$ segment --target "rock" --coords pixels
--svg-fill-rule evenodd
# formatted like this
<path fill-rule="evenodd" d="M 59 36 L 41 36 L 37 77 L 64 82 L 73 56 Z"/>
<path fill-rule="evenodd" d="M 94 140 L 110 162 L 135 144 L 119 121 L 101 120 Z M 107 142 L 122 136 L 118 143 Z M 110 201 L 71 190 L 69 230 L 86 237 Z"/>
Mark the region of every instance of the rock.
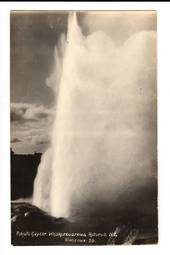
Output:
<path fill-rule="evenodd" d="M 66 226 L 69 222 L 65 219 L 61 218 L 56 218 L 52 217 L 38 208 L 30 204 L 26 203 L 12 203 L 11 208 L 11 216 L 12 238 L 12 244 L 17 245 L 31 244 L 36 241 L 38 245 L 43 240 L 37 237 L 35 241 L 31 238 L 31 234 L 37 232 L 35 233 L 51 232 L 64 231 Z M 24 233 L 28 234 L 24 236 Z"/>
<path fill-rule="evenodd" d="M 157 229 L 151 229 L 151 225 L 148 223 L 151 222 L 150 218 L 139 217 L 139 219 L 134 222 L 134 220 L 126 221 L 124 217 L 115 219 L 115 217 L 112 217 L 103 219 L 90 217 L 90 219 L 86 218 L 72 222 L 70 222 L 63 218 L 56 218 L 51 216 L 37 207 L 25 202 L 20 203 L 12 203 L 11 208 L 11 216 L 12 238 L 12 244 L 15 245 L 97 245 L 105 245 L 103 244 L 111 245 L 134 244 L 150 244 L 157 243 Z M 85 242 L 78 243 L 77 239 L 81 241 L 81 238 L 73 238 L 71 237 L 67 238 L 64 236 L 57 235 L 66 233 L 70 234 L 78 233 L 86 233 L 86 238 Z M 106 232 L 106 236 L 101 238 L 97 237 L 89 239 L 88 232 L 101 233 Z M 66 243 L 66 239 L 70 241 Z"/>

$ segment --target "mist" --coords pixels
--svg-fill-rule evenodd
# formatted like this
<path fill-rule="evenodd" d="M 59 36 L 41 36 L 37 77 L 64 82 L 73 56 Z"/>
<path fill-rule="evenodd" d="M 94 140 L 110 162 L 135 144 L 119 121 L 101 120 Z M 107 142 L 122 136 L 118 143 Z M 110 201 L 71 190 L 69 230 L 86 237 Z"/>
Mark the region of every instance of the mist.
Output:
<path fill-rule="evenodd" d="M 53 127 L 51 133 L 49 147 L 42 157 L 34 185 L 33 203 L 53 216 L 58 217 L 74 218 L 79 215 L 104 214 L 106 210 L 113 214 L 117 209 L 127 205 L 134 207 L 133 202 L 140 204 L 139 199 L 143 193 L 147 196 L 145 191 L 155 186 L 157 174 L 156 169 L 156 81 L 156 32 L 144 30 L 130 35 L 127 40 L 118 45 L 110 35 L 101 30 L 91 32 L 84 36 L 78 24 L 76 14 L 69 15 L 67 36 L 62 35 L 60 42 L 56 46 L 54 54 L 55 59 L 53 72 L 47 80 L 48 86 L 52 87 L 56 98 L 56 104 Z M 88 20 L 87 14 L 84 23 Z"/>

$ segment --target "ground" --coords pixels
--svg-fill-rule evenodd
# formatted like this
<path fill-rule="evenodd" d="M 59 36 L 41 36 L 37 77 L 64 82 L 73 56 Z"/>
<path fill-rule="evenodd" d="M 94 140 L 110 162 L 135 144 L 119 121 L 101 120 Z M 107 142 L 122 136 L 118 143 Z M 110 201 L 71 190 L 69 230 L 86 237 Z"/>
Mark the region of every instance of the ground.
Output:
<path fill-rule="evenodd" d="M 15 245 L 98 245 L 131 244 L 156 244 L 158 240 L 157 233 L 157 229 L 152 223 L 152 219 L 144 217 L 132 222 L 131 218 L 122 222 L 119 216 L 116 220 L 102 218 L 98 219 L 91 219 L 77 220 L 77 222 L 72 222 L 65 219 L 52 217 L 38 208 L 28 203 L 13 203 L 11 204 L 12 240 L 12 244 Z M 113 223 L 116 222 L 116 225 Z"/>

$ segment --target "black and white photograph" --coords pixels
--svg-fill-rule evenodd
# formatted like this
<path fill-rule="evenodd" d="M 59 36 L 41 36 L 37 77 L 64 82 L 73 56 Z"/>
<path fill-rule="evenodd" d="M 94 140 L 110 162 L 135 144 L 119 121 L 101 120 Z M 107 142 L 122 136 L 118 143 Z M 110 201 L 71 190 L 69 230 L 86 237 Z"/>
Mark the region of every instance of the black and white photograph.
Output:
<path fill-rule="evenodd" d="M 84 246 L 107 245 L 149 245 L 158 243 L 158 200 L 157 149 L 157 12 L 153 10 L 78 11 L 40 10 L 11 10 L 10 15 L 10 147 L 11 166 L 10 170 L 11 204 L 11 244 L 15 246 L 44 245 Z"/>

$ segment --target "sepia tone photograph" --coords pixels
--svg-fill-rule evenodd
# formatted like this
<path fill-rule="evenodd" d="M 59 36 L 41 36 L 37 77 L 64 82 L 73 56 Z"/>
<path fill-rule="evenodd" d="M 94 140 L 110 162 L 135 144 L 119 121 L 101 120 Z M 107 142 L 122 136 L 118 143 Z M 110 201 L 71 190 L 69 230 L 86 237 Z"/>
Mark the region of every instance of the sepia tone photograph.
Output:
<path fill-rule="evenodd" d="M 10 118 L 11 128 L 11 243 L 16 246 L 37 245 L 127 245 L 158 244 L 157 165 L 157 18 L 156 11 L 143 11 L 10 11 L 10 104 L 11 114 Z"/>

